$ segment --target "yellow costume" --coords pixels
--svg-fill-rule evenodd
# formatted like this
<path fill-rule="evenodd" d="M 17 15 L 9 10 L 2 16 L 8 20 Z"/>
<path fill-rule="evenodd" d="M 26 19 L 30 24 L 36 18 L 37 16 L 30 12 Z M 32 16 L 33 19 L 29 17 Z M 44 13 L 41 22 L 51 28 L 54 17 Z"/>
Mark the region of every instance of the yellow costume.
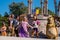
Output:
<path fill-rule="evenodd" d="M 53 17 L 49 17 L 48 19 L 48 23 L 46 29 L 46 34 L 48 38 L 52 39 L 56 39 L 58 35 L 58 32 L 56 26 L 55 28 L 54 18 Z"/>
<path fill-rule="evenodd" d="M 6 27 L 2 27 L 1 29 L 2 31 L 1 32 L 2 36 L 7 36 L 6 30 L 7 28 Z"/>

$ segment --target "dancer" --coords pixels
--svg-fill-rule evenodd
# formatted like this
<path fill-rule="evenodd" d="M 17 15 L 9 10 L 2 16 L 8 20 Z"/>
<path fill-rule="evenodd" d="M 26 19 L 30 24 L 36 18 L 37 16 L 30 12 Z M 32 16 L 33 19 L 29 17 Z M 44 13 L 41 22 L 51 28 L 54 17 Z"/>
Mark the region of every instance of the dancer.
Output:
<path fill-rule="evenodd" d="M 19 36 L 22 37 L 29 37 L 28 27 L 33 27 L 29 25 L 27 19 L 27 17 L 23 16 L 22 15 L 22 19 L 20 27 L 21 26 L 19 29 Z"/>
<path fill-rule="evenodd" d="M 48 38 L 53 39 L 57 39 L 58 35 L 58 33 L 57 29 L 55 25 L 54 19 L 51 15 L 48 19 L 48 21 L 46 29 L 46 34 Z"/>
<path fill-rule="evenodd" d="M 37 38 L 38 36 L 38 27 L 40 26 L 40 22 L 41 21 L 37 20 L 37 16 L 35 14 L 33 17 L 33 21 L 32 25 L 33 23 L 33 27 L 32 38 L 36 33 Z"/>
<path fill-rule="evenodd" d="M 5 24 L 5 22 L 3 22 L 2 25 L 1 32 L 2 36 L 7 36 L 6 30 L 7 28 Z"/>

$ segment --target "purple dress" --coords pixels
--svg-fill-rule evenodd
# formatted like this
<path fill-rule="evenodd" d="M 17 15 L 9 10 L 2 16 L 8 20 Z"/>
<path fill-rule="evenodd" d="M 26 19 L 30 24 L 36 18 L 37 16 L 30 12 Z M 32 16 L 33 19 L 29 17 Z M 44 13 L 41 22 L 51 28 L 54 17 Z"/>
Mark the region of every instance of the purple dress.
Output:
<path fill-rule="evenodd" d="M 20 25 L 22 25 L 19 29 L 19 37 L 29 37 L 29 35 L 27 29 L 28 22 L 22 21 L 22 24 Z"/>

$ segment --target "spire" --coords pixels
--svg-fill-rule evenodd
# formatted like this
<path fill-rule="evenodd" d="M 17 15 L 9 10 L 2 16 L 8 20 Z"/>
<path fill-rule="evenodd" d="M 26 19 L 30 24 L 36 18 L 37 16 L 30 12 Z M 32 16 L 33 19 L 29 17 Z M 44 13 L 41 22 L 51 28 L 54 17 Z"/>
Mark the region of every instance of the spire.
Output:
<path fill-rule="evenodd" d="M 44 15 L 48 15 L 48 0 L 44 0 Z"/>
<path fill-rule="evenodd" d="M 43 16 L 43 0 L 40 0 L 41 8 L 41 13 Z"/>
<path fill-rule="evenodd" d="M 56 0 L 54 0 L 55 11 L 55 15 L 57 15 L 57 5 Z"/>
<path fill-rule="evenodd" d="M 60 7 L 60 2 L 59 0 L 58 7 L 58 12 Z"/>
<path fill-rule="evenodd" d="M 60 2 L 59 0 L 58 7 L 58 12 L 57 10 L 58 14 L 58 17 L 60 17 Z"/>

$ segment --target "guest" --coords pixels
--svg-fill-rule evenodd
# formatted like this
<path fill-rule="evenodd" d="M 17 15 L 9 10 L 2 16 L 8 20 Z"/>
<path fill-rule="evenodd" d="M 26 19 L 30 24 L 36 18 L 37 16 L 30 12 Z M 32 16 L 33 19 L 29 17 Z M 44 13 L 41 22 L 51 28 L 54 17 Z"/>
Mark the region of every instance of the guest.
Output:
<path fill-rule="evenodd" d="M 18 38 L 18 32 L 19 20 L 19 16 L 17 16 L 15 20 L 13 22 L 14 27 L 15 29 L 14 28 L 15 34 Z"/>
<path fill-rule="evenodd" d="M 8 28 L 8 32 L 9 30 L 8 35 L 9 36 L 15 36 L 14 28 L 13 25 L 10 25 Z"/>

